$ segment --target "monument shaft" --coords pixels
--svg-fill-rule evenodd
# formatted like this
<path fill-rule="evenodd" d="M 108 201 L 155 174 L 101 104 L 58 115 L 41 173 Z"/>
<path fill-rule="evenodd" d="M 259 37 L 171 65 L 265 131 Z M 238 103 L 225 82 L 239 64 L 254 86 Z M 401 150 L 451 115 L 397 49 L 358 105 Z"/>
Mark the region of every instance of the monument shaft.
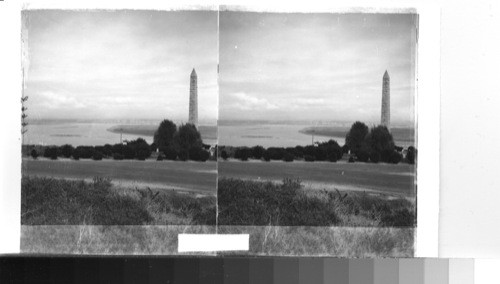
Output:
<path fill-rule="evenodd" d="M 189 114 L 188 123 L 192 124 L 198 127 L 198 106 L 197 101 L 198 103 L 197 92 L 197 75 L 195 69 L 193 69 L 193 70 L 190 77 L 190 89 L 189 110 Z"/>
<path fill-rule="evenodd" d="M 389 75 L 387 71 L 386 70 L 383 77 L 382 93 L 382 97 L 381 118 L 381 125 L 385 126 L 390 129 L 390 79 Z"/>

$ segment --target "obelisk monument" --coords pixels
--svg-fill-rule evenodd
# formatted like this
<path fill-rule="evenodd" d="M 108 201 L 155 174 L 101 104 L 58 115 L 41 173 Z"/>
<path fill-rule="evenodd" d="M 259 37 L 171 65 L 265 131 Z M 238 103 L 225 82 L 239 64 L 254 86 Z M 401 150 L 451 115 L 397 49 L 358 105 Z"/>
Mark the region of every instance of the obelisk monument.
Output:
<path fill-rule="evenodd" d="M 382 92 L 382 96 L 381 117 L 381 125 L 386 126 L 389 130 L 390 128 L 390 78 L 388 73 L 387 70 L 386 70 L 383 76 Z"/>
<path fill-rule="evenodd" d="M 197 75 L 195 70 L 194 67 L 190 76 L 190 88 L 189 109 L 189 114 L 188 123 L 192 124 L 198 127 L 198 119 L 197 88 Z"/>

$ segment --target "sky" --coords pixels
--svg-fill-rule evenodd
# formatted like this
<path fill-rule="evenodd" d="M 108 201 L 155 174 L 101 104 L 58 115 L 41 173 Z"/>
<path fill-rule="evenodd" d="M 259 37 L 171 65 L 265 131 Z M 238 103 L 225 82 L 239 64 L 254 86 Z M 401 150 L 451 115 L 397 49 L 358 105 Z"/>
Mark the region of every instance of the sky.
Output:
<path fill-rule="evenodd" d="M 381 114 L 382 78 L 385 71 L 389 72 L 391 83 L 391 125 L 408 125 L 414 123 L 415 65 L 417 16 L 409 14 L 288 14 L 221 11 L 219 18 L 219 120 L 255 119 L 263 120 L 363 121 L 369 123 L 379 123 Z"/>
<path fill-rule="evenodd" d="M 130 10 L 106 11 L 94 11 L 32 10 L 23 12 L 23 30 L 24 46 L 27 56 L 23 62 L 25 77 L 25 94 L 30 97 L 27 103 L 29 119 L 169 119 L 184 121 L 188 120 L 189 82 L 191 71 L 195 67 L 198 77 L 198 104 L 200 121 L 217 119 L 218 110 L 218 89 L 217 82 L 218 42 L 217 11 L 134 11 Z"/>

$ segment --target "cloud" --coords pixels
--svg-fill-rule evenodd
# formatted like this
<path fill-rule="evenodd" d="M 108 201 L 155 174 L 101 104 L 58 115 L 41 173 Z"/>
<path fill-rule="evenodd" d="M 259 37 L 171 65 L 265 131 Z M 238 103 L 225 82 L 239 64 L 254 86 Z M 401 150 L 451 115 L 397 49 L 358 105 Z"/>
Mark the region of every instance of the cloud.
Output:
<path fill-rule="evenodd" d="M 363 119 L 370 119 L 369 124 L 380 119 L 382 76 L 387 68 L 391 78 L 391 98 L 393 113 L 393 121 L 411 122 L 414 118 L 412 99 L 414 94 L 415 68 L 415 50 L 416 16 L 408 14 L 332 14 L 255 13 L 223 11 L 220 15 L 220 72 L 219 76 L 220 88 L 220 119 L 260 119 L 269 120 L 296 117 L 296 113 L 301 113 L 300 119 L 309 120 L 339 120 L 343 121 Z M 233 111 L 233 96 L 238 93 L 251 94 L 254 101 L 264 100 L 271 103 L 276 108 L 256 110 L 249 107 Z"/>
<path fill-rule="evenodd" d="M 56 10 L 28 10 L 23 12 L 23 20 L 27 21 L 27 36 L 28 60 L 24 66 L 27 72 L 25 93 L 30 97 L 30 109 L 33 117 L 50 118 L 98 119 L 106 118 L 131 119 L 149 118 L 160 119 L 167 117 L 180 120 L 187 119 L 189 98 L 189 76 L 194 66 L 198 74 L 199 110 L 200 120 L 214 120 L 217 116 L 217 65 L 217 11 L 130 11 L 120 10 L 114 11 L 90 10 L 86 11 Z M 72 111 L 57 111 L 59 104 Z M 49 91 L 58 96 L 40 95 L 45 91 Z"/>
<path fill-rule="evenodd" d="M 69 97 L 59 93 L 55 93 L 50 91 L 44 91 L 39 94 L 43 100 L 43 107 L 54 110 L 61 109 L 81 109 L 86 107 L 87 105 L 73 97 Z"/>
<path fill-rule="evenodd" d="M 235 107 L 240 109 L 249 111 L 254 110 L 271 110 L 278 109 L 278 106 L 274 104 L 263 98 L 259 98 L 258 98 L 241 92 L 232 94 L 232 97 L 236 100 L 232 105 L 232 107 Z"/>

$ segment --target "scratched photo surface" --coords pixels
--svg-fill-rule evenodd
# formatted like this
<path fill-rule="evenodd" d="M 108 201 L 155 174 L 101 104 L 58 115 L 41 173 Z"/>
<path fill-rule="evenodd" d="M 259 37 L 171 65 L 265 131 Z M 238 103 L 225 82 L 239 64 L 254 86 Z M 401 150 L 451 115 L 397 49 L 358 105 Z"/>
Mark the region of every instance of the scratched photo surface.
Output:
<path fill-rule="evenodd" d="M 219 11 L 219 105 L 218 138 L 218 233 L 250 233 L 250 254 L 279 255 L 331 255 L 349 257 L 394 257 L 413 256 L 416 221 L 416 166 L 417 158 L 415 96 L 417 37 L 418 14 L 410 13 L 386 14 L 352 13 L 275 13 L 240 11 L 225 7 Z"/>
<path fill-rule="evenodd" d="M 218 13 L 215 9 L 192 11 L 105 10 L 26 10 L 22 11 L 23 79 L 22 174 L 21 251 L 41 253 L 137 254 L 164 254 L 177 253 L 177 233 L 215 233 L 216 219 L 217 153 L 217 78 L 218 50 L 217 23 Z"/>

